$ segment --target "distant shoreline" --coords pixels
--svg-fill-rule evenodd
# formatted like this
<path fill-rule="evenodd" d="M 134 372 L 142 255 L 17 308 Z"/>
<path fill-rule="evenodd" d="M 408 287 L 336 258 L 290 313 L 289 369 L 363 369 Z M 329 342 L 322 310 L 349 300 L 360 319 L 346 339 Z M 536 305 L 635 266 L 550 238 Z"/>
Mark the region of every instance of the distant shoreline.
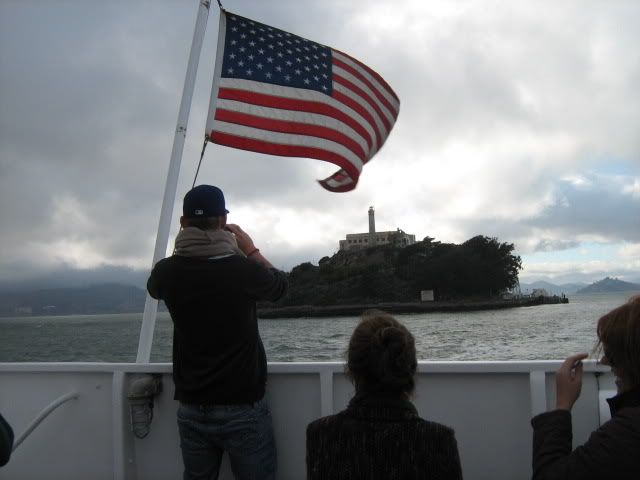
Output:
<path fill-rule="evenodd" d="M 556 304 L 569 303 L 568 297 L 555 296 L 497 300 L 462 301 L 414 302 L 387 302 L 371 304 L 342 305 L 322 306 L 306 305 L 271 308 L 258 308 L 258 317 L 262 319 L 334 317 L 343 316 L 360 316 L 365 310 L 376 309 L 392 313 L 420 313 L 443 312 L 459 312 L 513 308 L 535 306 L 545 304 Z"/>

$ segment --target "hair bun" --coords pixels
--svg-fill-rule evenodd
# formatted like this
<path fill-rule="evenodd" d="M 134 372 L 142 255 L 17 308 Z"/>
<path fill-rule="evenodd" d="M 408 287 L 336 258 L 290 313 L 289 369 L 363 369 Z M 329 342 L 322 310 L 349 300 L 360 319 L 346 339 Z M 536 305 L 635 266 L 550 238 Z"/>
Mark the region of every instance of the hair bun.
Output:
<path fill-rule="evenodd" d="M 404 335 L 402 331 L 394 326 L 390 326 L 379 329 L 375 334 L 374 337 L 375 344 L 376 343 L 385 348 L 385 349 L 398 343 L 404 343 Z"/>
<path fill-rule="evenodd" d="M 414 338 L 405 326 L 389 315 L 377 311 L 374 315 L 367 315 L 354 331 L 349 345 L 348 356 L 348 370 L 358 390 L 411 392 L 415 383 L 413 379 L 417 365 Z"/>

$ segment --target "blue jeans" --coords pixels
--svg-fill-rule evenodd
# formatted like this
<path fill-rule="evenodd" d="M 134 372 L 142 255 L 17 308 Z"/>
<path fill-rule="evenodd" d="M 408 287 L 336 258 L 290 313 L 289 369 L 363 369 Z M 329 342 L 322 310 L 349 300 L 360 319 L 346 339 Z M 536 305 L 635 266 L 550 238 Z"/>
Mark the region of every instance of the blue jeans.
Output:
<path fill-rule="evenodd" d="M 261 400 L 253 404 L 239 405 L 194 405 L 180 404 L 177 415 L 181 447 L 184 465 L 184 480 L 217 480 L 223 453 L 228 452 L 232 470 L 236 480 L 274 480 L 276 470 L 276 452 L 271 414 L 266 401 Z"/>

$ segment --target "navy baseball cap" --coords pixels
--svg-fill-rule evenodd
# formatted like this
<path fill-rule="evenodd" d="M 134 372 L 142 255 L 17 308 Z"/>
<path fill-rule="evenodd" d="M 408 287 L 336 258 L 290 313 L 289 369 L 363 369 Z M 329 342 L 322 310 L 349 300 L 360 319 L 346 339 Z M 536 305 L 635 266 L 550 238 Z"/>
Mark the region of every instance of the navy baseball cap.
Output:
<path fill-rule="evenodd" d="M 229 212 L 225 207 L 225 200 L 223 192 L 217 187 L 210 185 L 199 185 L 190 190 L 184 197 L 183 206 L 183 216 L 187 218 L 195 218 L 218 217 L 223 216 Z"/>

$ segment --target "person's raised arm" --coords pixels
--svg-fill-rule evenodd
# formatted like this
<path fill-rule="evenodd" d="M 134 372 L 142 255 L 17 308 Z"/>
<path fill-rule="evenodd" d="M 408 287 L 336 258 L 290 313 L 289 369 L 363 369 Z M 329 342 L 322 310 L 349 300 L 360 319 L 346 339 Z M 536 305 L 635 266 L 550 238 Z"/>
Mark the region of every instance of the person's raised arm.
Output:
<path fill-rule="evenodd" d="M 572 433 L 571 410 L 581 392 L 583 369 L 582 361 L 589 356 L 585 353 L 568 356 L 556 373 L 556 409 L 536 416 L 531 421 L 534 430 L 532 460 L 533 480 L 569 479 L 582 478 L 580 475 L 570 476 L 569 471 L 587 473 L 589 461 L 593 448 L 585 450 L 572 455 Z"/>
<path fill-rule="evenodd" d="M 582 361 L 589 356 L 585 353 L 580 353 L 567 358 L 556 373 L 556 409 L 565 410 L 571 410 L 579 396 L 581 391 L 583 374 L 583 365 Z"/>
<path fill-rule="evenodd" d="M 224 227 L 234 234 L 239 248 L 247 257 L 262 264 L 268 268 L 274 268 L 272 264 L 266 259 L 255 245 L 249 234 L 245 232 L 242 228 L 235 224 L 228 224 Z"/>
<path fill-rule="evenodd" d="M 247 286 L 247 291 L 257 299 L 262 300 L 276 301 L 282 297 L 286 292 L 288 287 L 288 282 L 285 273 L 277 269 L 264 257 L 251 238 L 244 230 L 237 225 L 233 224 L 228 224 L 224 227 L 235 235 L 238 246 L 243 253 L 251 260 L 263 266 L 264 269 L 260 268 L 256 269 L 255 274 L 251 276 L 252 280 Z"/>

